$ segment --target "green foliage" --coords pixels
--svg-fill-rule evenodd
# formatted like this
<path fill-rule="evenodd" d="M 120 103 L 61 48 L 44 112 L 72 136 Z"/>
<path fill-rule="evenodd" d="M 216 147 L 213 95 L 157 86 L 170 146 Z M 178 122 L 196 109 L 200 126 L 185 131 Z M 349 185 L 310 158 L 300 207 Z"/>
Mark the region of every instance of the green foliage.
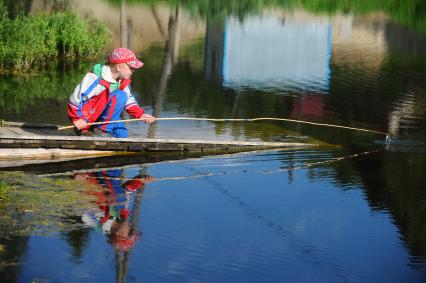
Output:
<path fill-rule="evenodd" d="M 25 17 L 19 16 L 13 19 L 8 19 L 5 15 L 4 3 L 0 2 L 0 68 L 24 70 L 37 65 L 45 65 L 54 59 L 61 58 L 69 60 L 74 60 L 80 57 L 85 57 L 92 58 L 100 55 L 104 47 L 111 37 L 110 33 L 105 25 L 97 22 L 90 22 L 79 18 L 75 15 L 70 13 L 57 13 L 50 15 L 41 15 Z"/>
<path fill-rule="evenodd" d="M 3 1 L 0 0 L 0 22 L 3 23 L 3 21 L 7 19 L 7 8 Z"/>
<path fill-rule="evenodd" d="M 0 201 L 3 200 L 7 200 L 8 198 L 8 196 L 7 196 L 9 192 L 10 188 L 9 184 L 7 183 L 3 180 L 0 183 Z"/>

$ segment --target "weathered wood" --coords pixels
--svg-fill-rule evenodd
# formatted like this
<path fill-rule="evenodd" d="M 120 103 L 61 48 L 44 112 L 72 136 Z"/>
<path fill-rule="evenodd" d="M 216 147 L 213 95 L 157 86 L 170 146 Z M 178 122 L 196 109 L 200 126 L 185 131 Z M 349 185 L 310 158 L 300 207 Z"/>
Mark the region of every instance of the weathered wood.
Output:
<path fill-rule="evenodd" d="M 0 127 L 1 131 L 0 132 L 0 136 L 14 136 L 18 135 L 17 133 L 11 130 L 13 128 L 5 127 Z"/>
<path fill-rule="evenodd" d="M 18 127 L 9 127 L 9 129 L 8 130 L 14 134 L 19 135 L 19 136 L 21 135 L 25 135 L 29 133 L 27 132 L 22 129 Z"/>
<path fill-rule="evenodd" d="M 42 124 L 30 123 L 18 122 L 6 121 L 0 120 L 0 126 L 3 127 L 13 127 L 24 128 L 43 129 L 50 129 L 57 130 L 58 128 L 58 126 L 57 125 L 49 124 Z"/>
<path fill-rule="evenodd" d="M 216 151 L 231 152 L 266 149 L 277 148 L 302 147 L 307 147 L 316 146 L 313 144 L 302 143 L 270 142 L 255 142 L 233 141 L 215 141 L 195 140 L 173 139 L 157 139 L 135 138 L 118 138 L 96 137 L 74 136 L 60 136 L 16 135 L 2 135 L 0 138 L 0 147 L 5 148 L 11 147 L 30 148 L 52 148 L 73 149 L 96 150 L 121 151 L 188 151 L 201 152 Z"/>

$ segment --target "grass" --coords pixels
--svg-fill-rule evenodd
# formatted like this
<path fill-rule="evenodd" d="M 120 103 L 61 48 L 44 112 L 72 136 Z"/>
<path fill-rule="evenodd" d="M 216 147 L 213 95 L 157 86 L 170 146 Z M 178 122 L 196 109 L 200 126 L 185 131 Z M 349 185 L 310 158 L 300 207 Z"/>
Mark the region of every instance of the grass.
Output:
<path fill-rule="evenodd" d="M 6 196 L 8 201 L 0 201 L 0 238 L 33 235 L 42 235 L 46 236 L 67 231 L 75 230 L 79 223 L 71 219 L 81 217 L 84 211 L 91 209 L 93 201 L 93 197 L 86 194 L 87 187 L 85 183 L 78 182 L 72 178 L 41 178 L 37 176 L 20 172 L 0 172 L 0 187 L 7 187 L 9 191 Z"/>
<path fill-rule="evenodd" d="M 8 184 L 3 180 L 0 183 L 0 201 L 3 200 L 7 200 L 8 198 L 8 194 L 10 190 L 10 185 Z"/>

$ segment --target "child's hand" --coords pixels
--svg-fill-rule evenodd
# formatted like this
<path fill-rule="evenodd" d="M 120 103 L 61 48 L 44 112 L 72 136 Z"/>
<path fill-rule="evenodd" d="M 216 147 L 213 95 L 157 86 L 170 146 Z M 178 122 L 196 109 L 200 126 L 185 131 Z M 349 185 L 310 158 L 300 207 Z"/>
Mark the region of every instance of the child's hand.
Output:
<path fill-rule="evenodd" d="M 147 124 L 150 124 L 156 121 L 156 118 L 148 114 L 144 114 L 139 118 Z"/>
<path fill-rule="evenodd" d="M 87 122 L 85 120 L 81 119 L 77 120 L 76 119 L 73 123 L 74 127 L 75 127 L 79 130 L 80 130 L 86 127 L 87 126 Z"/>

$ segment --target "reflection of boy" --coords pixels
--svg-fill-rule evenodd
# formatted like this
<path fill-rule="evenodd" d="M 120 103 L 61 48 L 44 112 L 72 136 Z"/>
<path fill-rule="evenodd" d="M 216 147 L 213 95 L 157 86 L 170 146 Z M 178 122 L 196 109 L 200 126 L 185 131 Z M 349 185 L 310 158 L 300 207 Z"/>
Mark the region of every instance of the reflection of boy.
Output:
<path fill-rule="evenodd" d="M 129 224 L 129 218 L 133 217 L 132 212 L 134 208 L 135 195 L 135 191 L 139 189 L 143 189 L 144 184 L 152 181 L 154 177 L 143 175 L 139 175 L 125 182 L 121 181 L 122 170 L 111 170 L 94 173 L 90 173 L 83 175 L 76 176 L 77 179 L 85 179 L 93 185 L 102 185 L 103 191 L 91 191 L 87 193 L 96 197 L 97 210 L 91 211 L 86 211 L 82 217 L 82 221 L 90 227 L 96 228 L 96 230 L 105 234 L 109 235 L 110 240 L 114 247 L 121 250 L 126 250 L 130 249 L 139 237 L 139 234 L 132 229 Z"/>

